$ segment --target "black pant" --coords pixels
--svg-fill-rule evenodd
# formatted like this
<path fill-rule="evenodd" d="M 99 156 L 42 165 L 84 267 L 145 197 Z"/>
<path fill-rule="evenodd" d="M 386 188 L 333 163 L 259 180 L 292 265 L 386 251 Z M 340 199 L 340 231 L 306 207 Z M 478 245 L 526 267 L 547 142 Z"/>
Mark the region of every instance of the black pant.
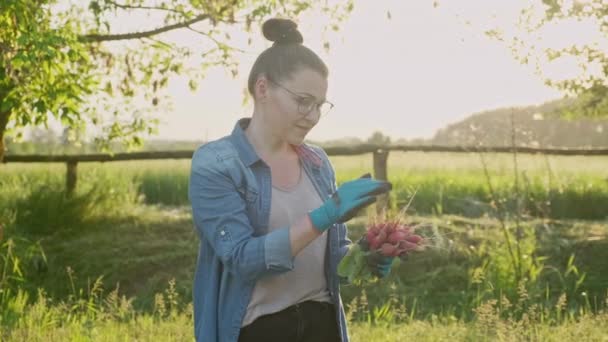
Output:
<path fill-rule="evenodd" d="M 289 307 L 279 312 L 258 317 L 255 321 L 241 329 L 239 338 L 239 342 L 283 342 L 287 341 L 292 342 L 339 342 L 340 338 L 334 305 L 330 303 L 313 301 L 307 301 Z"/>

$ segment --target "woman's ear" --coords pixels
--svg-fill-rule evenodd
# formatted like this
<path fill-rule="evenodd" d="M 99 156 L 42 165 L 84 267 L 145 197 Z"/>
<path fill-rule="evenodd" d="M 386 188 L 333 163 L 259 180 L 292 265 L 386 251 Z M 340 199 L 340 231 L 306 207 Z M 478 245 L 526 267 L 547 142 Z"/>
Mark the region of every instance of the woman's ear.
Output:
<path fill-rule="evenodd" d="M 259 75 L 255 83 L 254 90 L 255 95 L 255 99 L 261 102 L 265 102 L 268 96 L 268 80 L 265 75 L 261 74 L 262 75 Z"/>

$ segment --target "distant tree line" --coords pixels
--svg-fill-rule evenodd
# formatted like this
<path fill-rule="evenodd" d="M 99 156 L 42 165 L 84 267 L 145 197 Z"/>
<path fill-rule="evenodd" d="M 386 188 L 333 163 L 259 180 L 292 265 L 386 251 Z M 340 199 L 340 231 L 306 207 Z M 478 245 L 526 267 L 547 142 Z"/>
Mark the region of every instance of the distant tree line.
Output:
<path fill-rule="evenodd" d="M 572 106 L 572 100 L 556 100 L 541 105 L 516 108 L 505 108 L 477 113 L 459 122 L 450 125 L 438 131 L 432 140 L 432 144 L 445 145 L 474 145 L 495 146 L 511 146 L 513 134 L 517 145 L 533 147 L 591 148 L 608 147 L 608 119 L 595 119 L 587 117 L 579 117 L 575 119 L 564 119 L 563 111 Z"/>
<path fill-rule="evenodd" d="M 348 137 L 323 141 L 308 141 L 314 144 L 326 147 L 347 146 L 362 144 L 389 145 L 401 145 L 490 146 L 510 146 L 514 132 L 516 145 L 523 146 L 545 148 L 608 148 L 608 119 L 596 119 L 581 117 L 569 120 L 564 118 L 562 111 L 566 108 L 571 108 L 572 100 L 563 100 L 549 101 L 542 105 L 517 108 L 502 108 L 474 114 L 463 120 L 442 128 L 431 139 L 408 139 L 404 138 L 394 139 L 376 130 L 368 138 Z M 98 153 L 102 151 L 94 142 L 83 142 L 81 137 L 77 137 L 77 131 L 66 128 L 61 134 L 49 129 L 34 128 L 28 139 L 20 142 L 8 138 L 7 143 L 11 154 L 65 154 Z M 204 143 L 204 140 L 146 140 L 141 147 L 133 150 L 146 151 L 192 150 Z M 125 152 L 130 151 L 122 144 L 116 143 L 110 148 L 115 152 Z"/>

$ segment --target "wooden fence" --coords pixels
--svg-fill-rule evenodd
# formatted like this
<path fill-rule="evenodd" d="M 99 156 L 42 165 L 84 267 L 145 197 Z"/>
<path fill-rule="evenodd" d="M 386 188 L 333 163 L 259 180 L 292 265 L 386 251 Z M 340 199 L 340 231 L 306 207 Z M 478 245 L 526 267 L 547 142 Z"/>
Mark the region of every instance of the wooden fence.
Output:
<path fill-rule="evenodd" d="M 329 156 L 344 156 L 359 155 L 373 153 L 373 169 L 375 178 L 384 180 L 388 180 L 388 156 L 390 151 L 416 152 L 488 153 L 516 153 L 576 156 L 608 156 L 608 148 L 604 149 L 554 149 L 523 147 L 477 147 L 455 146 L 417 145 L 393 145 L 386 147 L 375 145 L 364 144 L 345 147 L 328 147 L 324 149 Z M 66 179 L 66 189 L 68 194 L 73 193 L 76 188 L 77 180 L 77 164 L 83 162 L 102 162 L 169 159 L 192 159 L 193 150 L 182 150 L 180 151 L 157 151 L 126 153 L 106 154 L 62 155 L 6 155 L 3 163 L 66 163 L 67 168 Z M 388 206 L 388 197 L 380 197 L 378 200 L 379 208 Z"/>

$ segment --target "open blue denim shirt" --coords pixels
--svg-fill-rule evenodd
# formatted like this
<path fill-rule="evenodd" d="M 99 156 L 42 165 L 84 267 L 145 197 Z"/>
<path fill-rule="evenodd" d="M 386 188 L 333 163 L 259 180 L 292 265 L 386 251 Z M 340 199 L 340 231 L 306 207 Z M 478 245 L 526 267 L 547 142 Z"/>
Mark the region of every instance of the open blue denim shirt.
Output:
<path fill-rule="evenodd" d="M 195 335 L 197 341 L 237 342 L 241 326 L 256 280 L 264 276 L 290 271 L 294 266 L 289 237 L 289 226 L 268 233 L 271 193 L 271 170 L 258 156 L 244 134 L 244 129 L 251 119 L 245 118 L 238 121 L 230 135 L 203 145 L 193 154 L 189 188 L 189 197 L 192 207 L 194 224 L 200 239 L 199 251 L 194 280 L 193 298 Z M 337 264 L 346 253 L 351 242 L 348 238 L 345 224 L 336 224 L 328 230 L 328 246 L 325 270 L 331 297 L 336 309 L 337 320 L 343 341 L 348 341 L 348 337 L 343 306 L 340 297 Z M 325 152 L 321 148 L 305 144 L 296 147 L 305 171 L 312 181 L 321 197 L 327 199 L 336 188 L 335 173 Z"/>

